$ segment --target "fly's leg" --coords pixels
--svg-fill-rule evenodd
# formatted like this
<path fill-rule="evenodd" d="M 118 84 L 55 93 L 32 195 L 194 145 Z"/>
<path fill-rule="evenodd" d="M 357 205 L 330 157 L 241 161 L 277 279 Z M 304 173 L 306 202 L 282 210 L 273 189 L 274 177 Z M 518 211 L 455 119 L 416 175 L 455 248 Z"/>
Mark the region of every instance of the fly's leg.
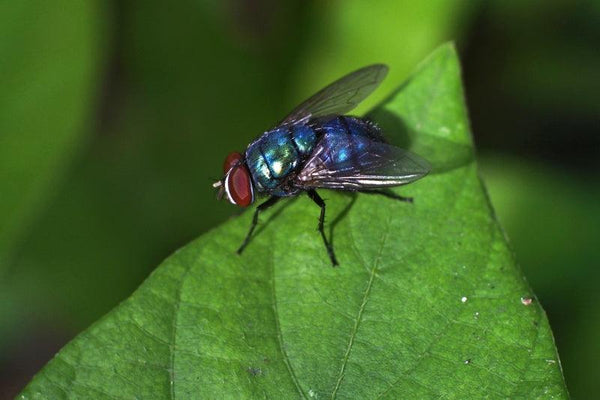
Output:
<path fill-rule="evenodd" d="M 404 197 L 397 194 L 390 190 L 382 189 L 378 189 L 380 190 L 366 190 L 360 191 L 360 193 L 371 194 L 383 195 L 384 196 L 393 199 L 410 203 L 413 203 L 413 198 L 411 197 Z"/>
<path fill-rule="evenodd" d="M 252 221 L 251 226 L 242 244 L 237 251 L 237 254 L 241 254 L 245 248 L 248 244 L 256 226 L 258 222 L 259 213 L 267 209 L 276 203 L 280 198 L 276 196 L 271 196 L 269 199 L 262 203 L 256 208 Z"/>
<path fill-rule="evenodd" d="M 326 205 L 323 199 L 319 196 L 315 190 L 310 190 L 306 192 L 310 198 L 319 206 L 321 210 L 320 215 L 318 229 L 321 235 L 327 250 L 330 259 L 333 265 L 334 266 L 338 265 L 337 259 L 336 259 L 333 248 L 327 239 L 324 232 L 324 227 L 325 211 Z"/>

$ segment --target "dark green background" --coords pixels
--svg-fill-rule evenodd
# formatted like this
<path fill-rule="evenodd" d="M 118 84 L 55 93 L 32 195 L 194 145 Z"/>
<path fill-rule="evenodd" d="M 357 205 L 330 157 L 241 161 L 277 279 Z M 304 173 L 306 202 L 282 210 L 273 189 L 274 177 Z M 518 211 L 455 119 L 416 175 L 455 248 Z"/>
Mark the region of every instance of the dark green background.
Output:
<path fill-rule="evenodd" d="M 599 140 L 600 112 L 600 5 L 592 1 L 501 2 L 432 1 L 424 3 L 395 1 L 201 1 L 57 2 L 49 3 L 30 0 L 0 4 L 0 346 L 0 397 L 11 398 L 65 342 L 130 294 L 157 264 L 176 249 L 238 211 L 214 198 L 211 181 L 219 177 L 224 156 L 232 150 L 242 150 L 250 140 L 282 117 L 290 108 L 324 84 L 357 67 L 374 62 L 389 63 L 392 72 L 379 91 L 358 112 L 363 112 L 390 93 L 429 52 L 447 40 L 455 40 L 462 59 L 467 98 L 479 159 L 496 210 L 525 273 L 548 314 L 557 342 L 567 382 L 573 398 L 586 398 L 600 389 L 597 368 L 600 351 L 596 334 L 600 330 L 599 255 L 596 249 L 600 232 Z"/>

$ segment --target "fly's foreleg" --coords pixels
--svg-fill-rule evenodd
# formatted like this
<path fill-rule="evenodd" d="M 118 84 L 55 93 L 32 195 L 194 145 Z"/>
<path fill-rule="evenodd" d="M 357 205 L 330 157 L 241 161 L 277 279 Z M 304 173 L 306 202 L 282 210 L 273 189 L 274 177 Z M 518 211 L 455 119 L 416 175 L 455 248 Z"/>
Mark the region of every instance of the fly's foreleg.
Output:
<path fill-rule="evenodd" d="M 249 242 L 256 226 L 258 222 L 259 213 L 267 209 L 276 203 L 281 197 L 273 196 L 267 200 L 259 205 L 256 209 L 254 213 L 252 221 L 251 226 L 242 244 L 237 251 L 238 254 L 241 254 Z"/>

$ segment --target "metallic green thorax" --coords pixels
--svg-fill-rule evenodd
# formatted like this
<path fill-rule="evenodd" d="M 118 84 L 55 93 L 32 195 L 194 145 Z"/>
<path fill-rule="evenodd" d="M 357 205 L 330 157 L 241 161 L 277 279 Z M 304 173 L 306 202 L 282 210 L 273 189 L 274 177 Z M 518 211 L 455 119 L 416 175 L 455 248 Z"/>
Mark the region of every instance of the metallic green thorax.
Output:
<path fill-rule="evenodd" d="M 283 126 L 267 132 L 249 146 L 246 152 L 246 162 L 251 173 L 258 192 L 267 192 L 278 195 L 288 195 L 292 193 L 279 192 L 277 188 L 288 175 L 298 169 L 305 158 L 312 150 L 316 142 L 317 136 L 313 129 L 306 125 Z"/>

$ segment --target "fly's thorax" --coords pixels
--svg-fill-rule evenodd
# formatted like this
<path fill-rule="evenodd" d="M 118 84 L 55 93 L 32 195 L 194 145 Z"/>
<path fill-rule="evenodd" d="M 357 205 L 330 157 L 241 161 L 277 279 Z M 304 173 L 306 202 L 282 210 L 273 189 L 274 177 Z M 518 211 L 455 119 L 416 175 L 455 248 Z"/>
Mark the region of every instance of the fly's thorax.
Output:
<path fill-rule="evenodd" d="M 246 161 L 250 172 L 256 185 L 256 189 L 260 192 L 267 192 L 272 193 L 286 182 L 287 178 L 301 167 L 303 162 L 313 149 L 317 139 L 315 132 L 307 125 L 287 125 L 268 131 L 255 141 L 250 144 L 246 152 Z M 283 187 L 283 192 L 288 192 Z M 277 195 L 286 195 L 281 193 Z"/>
<path fill-rule="evenodd" d="M 312 151 L 317 141 L 317 136 L 314 130 L 310 126 L 302 124 L 304 125 L 293 125 L 290 127 L 291 133 L 295 146 L 301 157 L 305 157 L 309 155 Z"/>

